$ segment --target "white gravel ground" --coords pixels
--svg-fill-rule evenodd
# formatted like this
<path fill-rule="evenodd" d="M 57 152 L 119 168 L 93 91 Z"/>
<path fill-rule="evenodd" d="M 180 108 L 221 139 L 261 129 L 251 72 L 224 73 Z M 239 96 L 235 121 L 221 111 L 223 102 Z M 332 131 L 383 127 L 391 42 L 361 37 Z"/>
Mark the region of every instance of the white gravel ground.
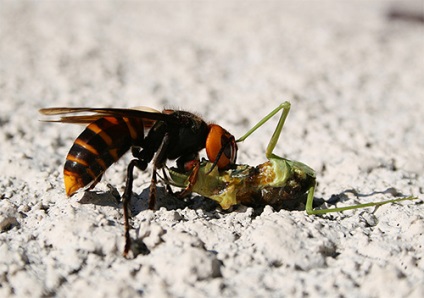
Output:
<path fill-rule="evenodd" d="M 424 25 L 419 19 L 387 18 L 388 10 L 394 3 L 386 1 L 185 2 L 51 1 L 2 1 L 0 8 L 0 296 L 119 297 L 333 297 L 424 297 L 424 207 L 422 203 L 424 179 L 424 86 Z M 123 219 L 121 206 L 115 202 L 106 185 L 110 182 L 122 194 L 129 155 L 113 166 L 93 193 L 80 193 L 69 199 L 64 195 L 62 171 L 65 155 L 83 127 L 39 122 L 38 109 L 47 106 L 152 107 L 175 107 L 197 112 L 209 121 L 218 122 L 238 137 L 285 99 L 292 102 L 292 110 L 275 153 L 306 163 L 317 171 L 318 185 L 315 197 L 327 200 L 336 194 L 346 199 L 339 206 L 414 194 L 419 200 L 317 217 L 306 215 L 304 211 L 275 211 L 268 206 L 261 212 L 242 206 L 226 213 L 206 199 L 197 197 L 191 206 L 160 194 L 159 211 L 145 210 L 151 172 L 137 173 L 132 204 L 132 237 L 144 240 L 151 253 L 126 260 L 121 256 L 123 245 Z M 239 162 L 255 165 L 265 160 L 264 150 L 278 119 L 274 119 L 240 146 Z M 401 2 L 397 6 L 424 15 L 424 2 Z"/>

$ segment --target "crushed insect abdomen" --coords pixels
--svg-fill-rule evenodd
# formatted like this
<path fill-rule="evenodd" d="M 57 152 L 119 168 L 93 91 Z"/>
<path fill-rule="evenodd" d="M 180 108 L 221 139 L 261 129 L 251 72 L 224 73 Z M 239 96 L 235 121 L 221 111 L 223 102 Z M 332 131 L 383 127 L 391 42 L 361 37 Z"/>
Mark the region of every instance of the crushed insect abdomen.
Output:
<path fill-rule="evenodd" d="M 268 161 L 255 167 L 247 165 L 237 165 L 236 168 L 224 171 L 219 171 L 216 168 L 209 172 L 213 164 L 207 160 L 201 162 L 196 183 L 192 186 L 192 191 L 216 201 L 223 209 L 227 209 L 234 205 L 241 204 L 255 207 L 267 205 L 271 205 L 276 209 L 294 209 L 306 201 L 306 193 L 311 187 L 315 185 L 315 174 L 312 169 L 303 164 L 274 156 Z M 190 173 L 179 173 L 177 169 L 171 167 L 168 171 L 172 180 L 172 184 L 179 187 L 187 187 Z M 306 172 L 302 169 L 308 168 Z"/>
<path fill-rule="evenodd" d="M 305 165 L 298 162 L 294 162 L 280 157 L 272 156 L 269 161 L 258 166 L 258 171 L 257 180 L 252 188 L 259 190 L 261 194 L 250 198 L 249 204 L 256 206 L 270 205 L 277 209 L 287 209 L 289 210 L 298 208 L 300 204 L 304 204 L 306 201 L 306 194 L 315 184 L 315 175 L 314 171 Z M 305 171 L 302 169 L 306 167 L 309 171 Z"/>

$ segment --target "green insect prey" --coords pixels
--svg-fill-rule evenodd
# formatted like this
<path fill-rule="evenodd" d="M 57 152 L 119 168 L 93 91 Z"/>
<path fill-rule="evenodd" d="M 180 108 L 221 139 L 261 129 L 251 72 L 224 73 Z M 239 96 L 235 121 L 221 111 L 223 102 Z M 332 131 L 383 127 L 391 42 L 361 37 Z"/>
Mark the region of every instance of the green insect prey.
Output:
<path fill-rule="evenodd" d="M 184 188 L 216 201 L 224 210 L 238 204 L 257 207 L 258 206 L 270 205 L 277 209 L 295 209 L 306 200 L 305 211 L 309 214 L 323 214 L 333 212 L 340 212 L 353 209 L 376 206 L 408 200 L 418 199 L 412 196 L 376 202 L 367 203 L 337 208 L 325 209 L 313 209 L 313 202 L 316 183 L 316 175 L 314 170 L 303 163 L 291 160 L 275 155 L 273 152 L 280 136 L 291 106 L 290 102 L 284 102 L 260 121 L 236 142 L 242 142 L 272 117 L 282 110 L 281 116 L 266 150 L 267 161 L 257 166 L 252 166 L 240 164 L 228 170 L 220 171 L 209 161 L 201 160 L 195 183 L 190 183 L 189 178 L 192 171 L 184 172 L 179 171 L 175 168 L 168 168 L 168 182 L 176 187 Z"/>

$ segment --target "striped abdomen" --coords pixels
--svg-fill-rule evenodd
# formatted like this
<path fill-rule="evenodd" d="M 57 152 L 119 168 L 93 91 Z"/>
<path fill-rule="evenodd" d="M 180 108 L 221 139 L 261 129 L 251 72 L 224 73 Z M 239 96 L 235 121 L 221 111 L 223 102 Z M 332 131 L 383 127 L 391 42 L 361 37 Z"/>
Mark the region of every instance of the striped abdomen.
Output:
<path fill-rule="evenodd" d="M 67 195 L 70 196 L 80 189 L 93 182 L 97 183 L 107 168 L 115 162 L 134 145 L 140 145 L 144 138 L 144 131 L 143 120 L 140 118 L 129 118 L 105 117 L 97 120 L 87 126 L 86 128 L 75 141 L 66 158 L 66 162 L 64 168 L 64 182 Z"/>

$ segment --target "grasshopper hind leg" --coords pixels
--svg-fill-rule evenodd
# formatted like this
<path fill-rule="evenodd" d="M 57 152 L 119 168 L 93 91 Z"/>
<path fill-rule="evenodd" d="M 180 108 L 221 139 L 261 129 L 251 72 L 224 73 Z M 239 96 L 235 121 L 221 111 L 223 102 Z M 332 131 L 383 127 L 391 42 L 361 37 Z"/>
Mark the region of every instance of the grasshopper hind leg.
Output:
<path fill-rule="evenodd" d="M 313 209 L 313 201 L 315 188 L 314 184 L 309 190 L 305 210 L 308 215 L 318 215 L 336 212 L 341 212 L 349 210 L 364 208 L 369 207 L 378 207 L 386 204 L 393 203 L 410 200 L 415 200 L 419 197 L 410 196 L 402 198 L 399 198 L 388 200 L 377 202 L 373 202 L 353 205 L 349 206 L 341 207 L 326 209 Z"/>
<path fill-rule="evenodd" d="M 271 138 L 266 150 L 266 156 L 268 159 L 273 156 L 273 151 L 278 141 L 285 122 L 288 115 L 290 111 L 291 106 L 290 102 L 286 101 L 281 104 L 271 112 L 262 119 L 253 127 L 246 133 L 235 142 L 242 142 L 254 132 L 263 125 L 281 110 L 283 110 L 276 128 Z"/>

